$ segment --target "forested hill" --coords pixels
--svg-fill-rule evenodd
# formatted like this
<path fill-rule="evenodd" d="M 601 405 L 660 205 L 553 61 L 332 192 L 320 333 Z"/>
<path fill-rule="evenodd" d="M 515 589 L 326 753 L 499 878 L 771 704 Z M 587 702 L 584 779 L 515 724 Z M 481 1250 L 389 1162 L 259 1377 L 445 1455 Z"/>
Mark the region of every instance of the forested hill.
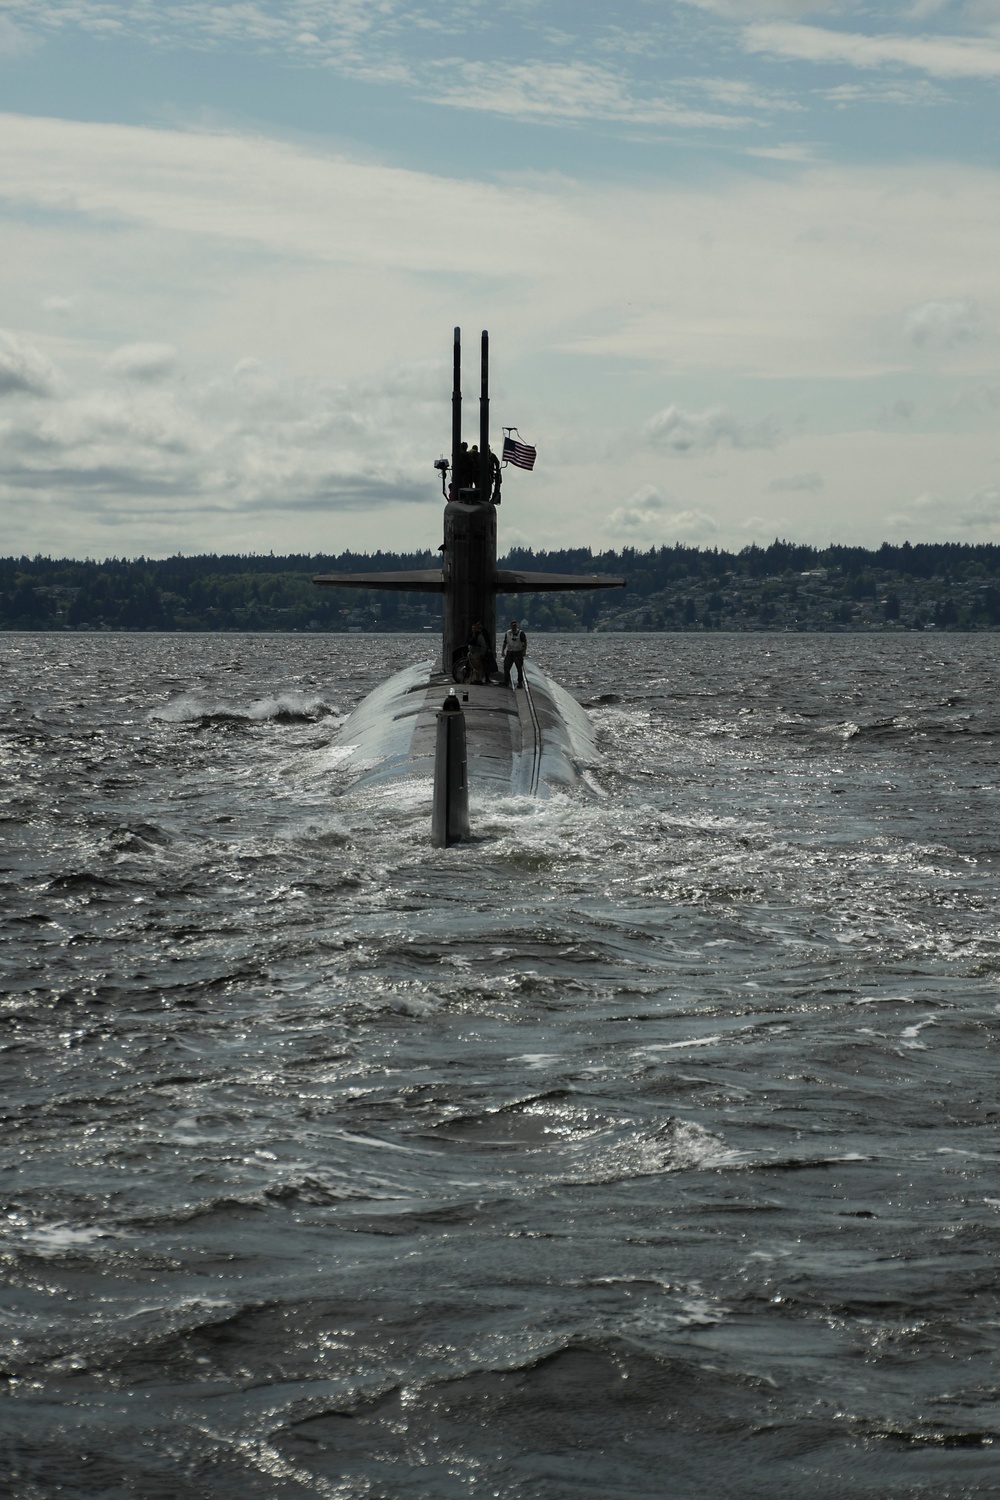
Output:
<path fill-rule="evenodd" d="M 883 546 L 876 550 L 839 546 L 820 549 L 776 540 L 768 547 L 749 546 L 738 553 L 681 546 L 593 554 L 588 548 L 543 552 L 515 548 L 499 565 L 541 571 L 625 574 L 628 590 L 532 596 L 498 601 L 499 619 L 511 608 L 535 630 L 876 629 L 991 629 L 1000 627 L 1000 545 L 951 543 Z M 437 595 L 315 588 L 311 580 L 317 572 L 387 571 L 439 566 L 439 553 L 415 553 L 265 556 L 239 555 L 81 561 L 37 557 L 0 559 L 0 628 L 8 630 L 327 631 L 436 629 L 442 605 Z"/>

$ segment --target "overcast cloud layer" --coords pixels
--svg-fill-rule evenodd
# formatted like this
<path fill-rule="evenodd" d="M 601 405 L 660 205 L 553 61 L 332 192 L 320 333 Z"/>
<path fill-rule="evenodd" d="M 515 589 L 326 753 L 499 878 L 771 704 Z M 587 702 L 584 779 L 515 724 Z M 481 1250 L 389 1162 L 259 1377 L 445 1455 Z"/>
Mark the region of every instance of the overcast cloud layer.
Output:
<path fill-rule="evenodd" d="M 995 539 L 1000 533 L 1000 295 L 997 288 L 998 170 L 979 153 L 983 122 L 995 118 L 1000 67 L 1000 2 L 902 4 L 616 0 L 599 10 L 551 0 L 421 5 L 359 0 L 160 4 L 128 0 L 0 0 L 0 67 L 12 107 L 0 120 L 0 196 L 6 252 L 0 299 L 0 485 L 9 551 L 84 554 L 436 546 L 441 496 L 431 462 L 449 442 L 450 328 L 464 325 L 471 376 L 481 326 L 493 333 L 495 430 L 512 423 L 540 449 L 536 472 L 511 474 L 502 511 L 502 542 L 603 547 L 683 542 L 735 546 L 780 535 L 806 540 Z"/>

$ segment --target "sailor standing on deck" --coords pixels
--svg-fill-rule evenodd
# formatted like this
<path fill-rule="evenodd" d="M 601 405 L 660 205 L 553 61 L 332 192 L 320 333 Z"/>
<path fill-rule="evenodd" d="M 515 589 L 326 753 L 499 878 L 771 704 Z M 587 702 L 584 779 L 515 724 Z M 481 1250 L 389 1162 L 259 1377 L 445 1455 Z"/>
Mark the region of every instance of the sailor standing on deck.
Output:
<path fill-rule="evenodd" d="M 524 682 L 523 665 L 527 647 L 526 633 L 518 628 L 518 620 L 512 619 L 503 639 L 504 679 L 505 686 L 511 686 L 511 669 L 516 666 L 518 679 L 517 686 L 522 689 Z"/>
<path fill-rule="evenodd" d="M 468 649 L 468 660 L 472 682 L 482 684 L 486 682 L 485 669 L 485 660 L 488 649 L 488 644 L 481 621 L 473 622 Z"/>

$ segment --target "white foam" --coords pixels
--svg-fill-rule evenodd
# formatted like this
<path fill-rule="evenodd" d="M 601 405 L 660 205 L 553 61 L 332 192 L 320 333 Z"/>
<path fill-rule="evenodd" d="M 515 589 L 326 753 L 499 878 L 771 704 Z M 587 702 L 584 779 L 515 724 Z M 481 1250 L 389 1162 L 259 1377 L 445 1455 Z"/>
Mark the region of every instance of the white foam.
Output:
<path fill-rule="evenodd" d="M 202 700 L 191 694 L 183 694 L 162 707 L 151 710 L 149 716 L 153 720 L 171 723 L 182 723 L 198 719 L 215 710 Z"/>
<path fill-rule="evenodd" d="M 296 691 L 287 691 L 257 699 L 244 706 L 219 699 L 205 699 L 194 693 L 183 693 L 163 706 L 150 710 L 149 717 L 154 720 L 169 723 L 182 723 L 196 721 L 205 717 L 222 716 L 245 719 L 251 722 L 264 722 L 284 714 L 314 715 L 327 706 L 319 694 L 308 694 Z"/>
<path fill-rule="evenodd" d="M 926 1050 L 926 1043 L 919 1040 L 919 1033 L 927 1027 L 937 1025 L 937 1019 L 932 1014 L 920 1022 L 907 1027 L 901 1032 L 900 1042 L 903 1047 L 915 1050 Z"/>
<path fill-rule="evenodd" d="M 744 1153 L 733 1150 L 719 1137 L 694 1122 L 673 1119 L 653 1136 L 636 1135 L 599 1150 L 591 1171 L 584 1180 L 612 1180 L 655 1175 L 679 1171 L 719 1169 L 739 1165 L 746 1159 Z"/>
<path fill-rule="evenodd" d="M 724 1037 L 720 1034 L 714 1034 L 706 1037 L 687 1039 L 671 1043 L 657 1044 L 651 1044 L 637 1051 L 632 1055 L 639 1056 L 651 1053 L 655 1053 L 713 1045 L 722 1041 Z"/>
<path fill-rule="evenodd" d="M 673 1123 L 671 1134 L 671 1160 L 673 1169 L 712 1168 L 733 1166 L 746 1160 L 746 1154 L 728 1147 L 722 1138 L 694 1122 L 678 1120 Z"/>
<path fill-rule="evenodd" d="M 707 1327 L 714 1326 L 721 1322 L 731 1310 L 712 1303 L 705 1297 L 691 1299 L 681 1304 L 682 1311 L 675 1316 L 678 1327 Z"/>
<path fill-rule="evenodd" d="M 284 713 L 291 714 L 314 715 L 325 706 L 322 696 L 291 691 L 253 701 L 246 711 L 248 717 L 255 721 L 264 721 L 278 716 Z"/>
<path fill-rule="evenodd" d="M 96 1226 L 82 1226 L 76 1227 L 61 1223 L 39 1226 L 25 1231 L 23 1237 L 26 1242 L 36 1247 L 43 1252 L 57 1253 L 62 1251 L 83 1248 L 104 1239 L 117 1237 L 113 1232 Z"/>

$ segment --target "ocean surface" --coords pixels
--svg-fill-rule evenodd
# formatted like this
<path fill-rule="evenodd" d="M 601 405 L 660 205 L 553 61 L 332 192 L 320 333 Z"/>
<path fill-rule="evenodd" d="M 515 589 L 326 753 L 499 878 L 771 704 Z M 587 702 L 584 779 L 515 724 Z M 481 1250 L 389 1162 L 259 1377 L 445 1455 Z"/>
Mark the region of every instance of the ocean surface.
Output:
<path fill-rule="evenodd" d="M 588 706 L 599 732 L 601 795 L 473 802 L 474 845 L 433 850 L 426 784 L 348 795 L 331 741 L 344 715 L 390 671 L 433 654 L 429 637 L 12 635 L 0 636 L 0 1013 L 1 1494 L 19 1499 L 325 1496 L 328 1500 L 829 1497 L 1000 1496 L 999 791 L 1000 641 L 995 635 L 697 635 L 533 637 L 532 656 Z"/>

